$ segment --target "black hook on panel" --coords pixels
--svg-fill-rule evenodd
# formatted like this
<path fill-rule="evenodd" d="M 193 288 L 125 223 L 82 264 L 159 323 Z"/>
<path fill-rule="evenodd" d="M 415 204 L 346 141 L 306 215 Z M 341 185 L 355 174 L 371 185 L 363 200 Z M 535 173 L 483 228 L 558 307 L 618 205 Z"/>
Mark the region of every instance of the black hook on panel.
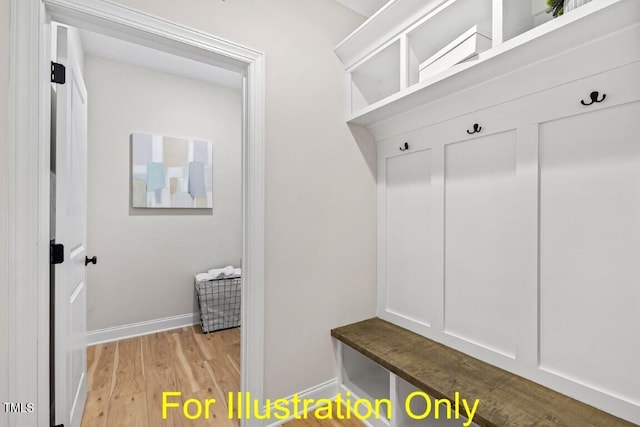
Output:
<path fill-rule="evenodd" d="M 597 91 L 593 91 L 590 95 L 591 102 L 587 103 L 583 100 L 580 101 L 582 105 L 587 106 L 589 106 L 595 103 L 599 103 L 603 102 L 606 98 L 607 94 L 602 94 L 602 96 L 599 100 L 599 92 Z"/>
<path fill-rule="evenodd" d="M 471 135 L 477 133 L 479 133 L 482 129 L 482 127 L 477 123 L 476 122 L 473 126 L 473 131 L 467 130 L 467 133 Z"/>
<path fill-rule="evenodd" d="M 399 151 L 405 151 L 409 149 L 409 145 L 406 141 L 399 149 L 401 150 Z"/>

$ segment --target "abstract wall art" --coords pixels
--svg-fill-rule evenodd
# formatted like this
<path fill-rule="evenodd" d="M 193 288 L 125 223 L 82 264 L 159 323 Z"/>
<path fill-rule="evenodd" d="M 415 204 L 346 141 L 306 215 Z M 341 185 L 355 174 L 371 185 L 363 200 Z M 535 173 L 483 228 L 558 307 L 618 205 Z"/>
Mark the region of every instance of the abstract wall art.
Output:
<path fill-rule="evenodd" d="M 131 138 L 131 182 L 132 208 L 213 208 L 212 187 L 212 143 L 204 141 L 138 133 L 132 133 Z"/>

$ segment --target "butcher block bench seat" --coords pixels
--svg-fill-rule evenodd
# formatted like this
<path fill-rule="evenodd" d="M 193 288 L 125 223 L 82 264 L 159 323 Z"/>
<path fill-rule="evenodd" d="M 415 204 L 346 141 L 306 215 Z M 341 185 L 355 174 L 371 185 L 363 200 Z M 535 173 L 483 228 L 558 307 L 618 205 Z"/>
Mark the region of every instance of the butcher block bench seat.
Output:
<path fill-rule="evenodd" d="M 588 427 L 636 426 L 636 425 L 521 377 L 378 318 L 367 320 L 336 328 L 331 331 L 331 336 L 360 353 L 434 398 L 454 400 L 455 392 L 469 401 L 480 400 L 473 422 L 481 426 L 510 427 Z"/>

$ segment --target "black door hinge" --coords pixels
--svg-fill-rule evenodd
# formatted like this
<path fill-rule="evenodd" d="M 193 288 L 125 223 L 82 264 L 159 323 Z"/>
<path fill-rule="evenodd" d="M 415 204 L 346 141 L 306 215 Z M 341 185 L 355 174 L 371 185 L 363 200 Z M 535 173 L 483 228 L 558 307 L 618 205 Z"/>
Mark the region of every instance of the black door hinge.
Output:
<path fill-rule="evenodd" d="M 65 84 L 66 78 L 66 69 L 64 65 L 55 62 L 51 62 L 51 82 L 59 84 Z"/>
<path fill-rule="evenodd" d="M 54 265 L 56 264 L 60 264 L 64 262 L 64 246 L 61 244 L 51 243 L 50 246 L 50 264 Z"/>

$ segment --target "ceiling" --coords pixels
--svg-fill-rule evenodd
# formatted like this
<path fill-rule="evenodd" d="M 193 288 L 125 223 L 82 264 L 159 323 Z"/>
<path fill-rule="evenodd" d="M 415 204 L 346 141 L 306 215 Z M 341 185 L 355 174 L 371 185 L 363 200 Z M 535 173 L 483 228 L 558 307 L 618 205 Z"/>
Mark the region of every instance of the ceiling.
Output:
<path fill-rule="evenodd" d="M 349 8 L 366 17 L 370 17 L 376 12 L 385 4 L 390 0 L 334 0 L 337 2 Z"/>
<path fill-rule="evenodd" d="M 240 90 L 243 83 L 243 77 L 240 73 L 183 57 L 104 35 L 84 30 L 79 30 L 85 54 L 101 57 L 115 61 L 152 69 L 218 85 Z"/>

